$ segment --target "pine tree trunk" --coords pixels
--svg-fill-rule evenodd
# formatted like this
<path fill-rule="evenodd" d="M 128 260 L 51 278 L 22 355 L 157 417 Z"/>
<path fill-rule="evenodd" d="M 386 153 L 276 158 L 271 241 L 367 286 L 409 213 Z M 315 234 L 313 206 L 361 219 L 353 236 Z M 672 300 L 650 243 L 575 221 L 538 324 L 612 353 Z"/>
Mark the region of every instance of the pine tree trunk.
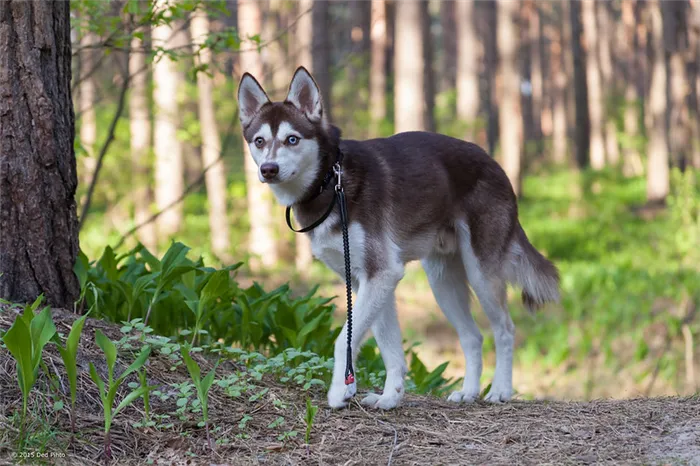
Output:
<path fill-rule="evenodd" d="M 586 75 L 586 60 L 581 42 L 583 33 L 580 7 L 582 3 L 578 0 L 568 2 L 571 26 L 571 39 L 570 43 L 572 48 L 575 107 L 574 142 L 577 166 L 582 169 L 589 164 L 589 154 L 590 140 L 589 136 L 590 128 L 588 104 L 588 91 Z"/>
<path fill-rule="evenodd" d="M 503 167 L 510 180 L 517 195 L 521 193 L 521 165 L 523 145 L 523 125 L 521 108 L 520 79 L 517 62 L 518 46 L 518 34 L 514 19 L 518 13 L 518 4 L 514 2 L 499 2 L 497 6 L 497 40 L 499 56 L 500 97 L 499 140 Z"/>
<path fill-rule="evenodd" d="M 435 98 L 435 78 L 433 70 L 433 49 L 430 30 L 431 24 L 431 18 L 429 10 L 429 1 L 420 1 L 421 13 L 421 27 L 423 51 L 424 75 L 424 126 L 427 131 L 435 131 L 435 120 L 434 116 Z"/>
<path fill-rule="evenodd" d="M 460 2 L 453 0 L 443 0 L 439 2 L 440 8 L 440 20 L 442 31 L 442 49 L 440 69 L 442 70 L 441 80 L 438 87 L 442 90 L 451 90 L 456 88 L 457 84 L 457 61 L 459 61 L 458 52 L 458 21 L 464 21 L 463 16 L 458 16 L 457 9 Z M 467 0 L 473 10 L 474 4 L 473 0 Z"/>
<path fill-rule="evenodd" d="M 129 100 L 130 135 L 131 160 L 134 179 L 133 201 L 134 205 L 134 218 L 136 225 L 144 224 L 137 233 L 140 242 L 153 253 L 156 253 L 157 245 L 157 234 L 154 222 L 145 223 L 151 216 L 150 207 L 153 201 L 151 189 L 149 158 L 152 146 L 151 131 L 151 118 L 148 95 L 149 66 L 146 60 L 146 52 L 143 41 L 135 36 L 131 42 L 131 52 L 129 56 L 129 73 L 131 81 L 131 88 Z M 141 32 L 146 32 L 142 27 Z"/>
<path fill-rule="evenodd" d="M 612 54 L 612 37 L 614 33 L 613 23 L 610 10 L 611 6 L 609 2 L 596 2 L 595 6 L 597 15 L 599 40 L 598 42 L 600 66 L 603 88 L 603 103 L 605 150 L 608 163 L 613 166 L 618 165 L 620 160 L 620 154 L 614 115 L 608 115 L 606 103 L 610 100 L 615 97 L 618 91 L 617 86 L 617 81 L 614 74 Z"/>
<path fill-rule="evenodd" d="M 379 136 L 380 123 L 387 117 L 386 86 L 387 39 L 387 31 L 386 0 L 372 0 L 371 9 L 371 29 L 370 33 L 371 43 L 370 88 L 369 104 L 371 121 L 370 130 L 370 137 L 375 137 Z"/>
<path fill-rule="evenodd" d="M 649 133 L 647 179 L 647 200 L 651 203 L 663 203 L 670 190 L 669 173 L 668 135 L 666 125 L 667 99 L 667 73 L 665 62 L 663 23 L 660 4 L 659 0 L 650 0 L 648 10 L 650 22 L 652 54 L 651 75 L 651 83 L 649 93 Z"/>
<path fill-rule="evenodd" d="M 552 131 L 553 153 L 553 161 L 557 164 L 564 164 L 567 160 L 568 143 L 567 130 L 566 99 L 567 86 L 569 81 L 565 70 L 564 55 L 563 31 L 560 27 L 556 29 L 556 35 L 550 46 L 550 59 L 551 81 L 553 86 L 552 99 Z"/>
<path fill-rule="evenodd" d="M 624 132 L 629 142 L 624 146 L 623 155 L 623 175 L 628 176 L 640 176 L 643 172 L 643 166 L 639 152 L 634 144 L 639 134 L 639 102 L 642 97 L 638 93 L 638 88 L 636 84 L 637 74 L 639 70 L 637 56 L 638 41 L 635 29 L 637 21 L 632 0 L 622 0 L 622 23 L 624 28 L 622 36 L 626 39 L 620 44 L 623 49 L 623 60 L 626 64 L 625 71 L 625 107 L 623 119 Z"/>
<path fill-rule="evenodd" d="M 586 77 L 588 92 L 588 103 L 590 130 L 590 165 L 595 171 L 604 168 L 606 160 L 606 155 L 604 133 L 604 99 L 598 50 L 598 43 L 599 39 L 594 0 L 582 0 L 582 20 L 586 44 Z"/>
<path fill-rule="evenodd" d="M 95 150 L 97 135 L 96 111 L 95 107 L 96 99 L 96 91 L 94 78 L 96 63 L 96 48 L 99 38 L 94 32 L 86 31 L 80 40 L 80 58 L 79 75 L 80 83 L 78 89 L 78 103 L 79 133 L 81 146 L 86 151 L 86 155 L 80 159 L 82 167 L 79 171 L 81 183 L 87 186 L 94 175 L 96 163 Z"/>
<path fill-rule="evenodd" d="M 332 116 L 332 97 L 331 90 L 332 86 L 331 71 L 330 40 L 328 27 L 330 0 L 315 0 L 313 3 L 313 10 L 312 14 L 313 26 L 312 48 L 313 76 L 320 89 L 324 104 L 324 110 L 329 121 L 333 121 Z"/>
<path fill-rule="evenodd" d="M 163 55 L 153 66 L 155 120 L 154 125 L 155 181 L 155 200 L 158 211 L 164 211 L 157 219 L 158 234 L 162 237 L 170 237 L 180 230 L 183 220 L 183 210 L 182 203 L 177 201 L 182 197 L 184 190 L 184 161 L 182 145 L 177 135 L 179 119 L 179 107 L 176 99 L 179 81 L 175 62 Z M 152 29 L 153 47 L 173 48 L 174 31 L 170 25 L 160 25 Z M 164 0 L 158 0 L 156 8 L 165 8 L 168 3 Z"/>
<path fill-rule="evenodd" d="M 541 142 L 542 136 L 543 87 L 542 59 L 541 38 L 540 12 L 535 0 L 528 0 L 528 31 L 527 31 L 529 47 L 530 69 L 530 78 L 532 89 L 532 125 L 533 137 L 536 141 Z"/>
<path fill-rule="evenodd" d="M 206 169 L 205 180 L 209 210 L 209 222 L 212 251 L 217 257 L 226 262 L 231 260 L 229 253 L 230 246 L 227 201 L 227 187 L 225 166 L 221 157 L 221 143 L 215 115 L 212 79 L 204 72 L 197 73 L 198 105 L 202 144 L 201 152 L 204 168 Z M 191 34 L 196 45 L 203 43 L 210 34 L 209 20 L 204 10 L 198 9 L 192 17 L 190 25 Z M 212 61 L 210 48 L 202 48 L 196 61 L 197 65 L 210 65 Z"/>
<path fill-rule="evenodd" d="M 79 283 L 73 269 L 79 250 L 75 194 L 77 185 L 76 162 L 73 144 L 75 133 L 73 104 L 71 98 L 71 63 L 70 6 L 68 2 L 6 0 L 0 3 L 0 87 L 2 94 L 0 101 L 0 298 L 18 302 L 31 302 L 43 293 L 50 305 L 71 309 L 80 295 Z"/>
<path fill-rule="evenodd" d="M 456 77 L 457 103 L 457 117 L 469 126 L 464 138 L 473 140 L 476 135 L 475 126 L 478 115 L 480 102 L 479 91 L 478 68 L 479 61 L 476 44 L 478 43 L 474 24 L 474 0 L 461 0 L 456 2 L 455 11 L 457 38 L 457 51 L 456 60 L 457 64 Z"/>
<path fill-rule="evenodd" d="M 248 145 L 244 140 L 243 145 L 247 193 L 248 215 L 250 226 L 248 241 L 248 247 L 251 258 L 249 264 L 251 269 L 257 272 L 263 267 L 268 268 L 274 266 L 278 260 L 278 253 L 276 245 L 272 202 L 269 188 L 260 182 L 258 178 L 258 168 L 253 160 Z M 260 3 L 243 0 L 239 0 L 238 7 L 238 25 L 240 37 L 250 37 L 260 34 L 262 30 L 262 16 Z M 259 79 L 263 78 L 263 66 L 262 57 L 251 43 L 246 42 L 242 46 L 243 52 L 239 55 L 241 73 L 248 72 Z"/>
<path fill-rule="evenodd" d="M 426 129 L 426 87 L 425 70 L 427 65 L 425 61 L 423 27 L 424 1 L 402 1 L 395 4 L 396 17 L 395 32 L 394 72 L 395 90 L 394 104 L 395 122 L 395 132 L 401 132 Z"/>

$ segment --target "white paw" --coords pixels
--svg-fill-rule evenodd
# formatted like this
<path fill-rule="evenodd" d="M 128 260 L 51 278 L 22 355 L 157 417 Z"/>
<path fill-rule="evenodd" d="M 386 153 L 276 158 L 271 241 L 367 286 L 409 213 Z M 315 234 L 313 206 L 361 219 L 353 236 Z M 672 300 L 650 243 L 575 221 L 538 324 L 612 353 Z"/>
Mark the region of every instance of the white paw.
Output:
<path fill-rule="evenodd" d="M 401 394 L 397 392 L 393 392 L 386 395 L 370 394 L 364 398 L 361 402 L 361 404 L 369 408 L 387 410 L 392 409 L 397 407 L 401 399 Z"/>
<path fill-rule="evenodd" d="M 510 400 L 512 396 L 512 388 L 508 387 L 501 387 L 494 385 L 492 385 L 491 389 L 485 397 L 484 400 L 491 403 L 502 403 L 506 402 Z"/>
<path fill-rule="evenodd" d="M 328 393 L 328 403 L 331 408 L 337 409 L 346 407 L 349 401 L 356 393 L 356 383 L 353 383 L 349 385 L 341 384 L 332 385 Z"/>
<path fill-rule="evenodd" d="M 449 402 L 460 403 L 471 403 L 475 401 L 478 396 L 478 390 L 474 391 L 475 390 L 463 390 L 459 391 L 455 391 L 450 394 L 447 399 Z"/>

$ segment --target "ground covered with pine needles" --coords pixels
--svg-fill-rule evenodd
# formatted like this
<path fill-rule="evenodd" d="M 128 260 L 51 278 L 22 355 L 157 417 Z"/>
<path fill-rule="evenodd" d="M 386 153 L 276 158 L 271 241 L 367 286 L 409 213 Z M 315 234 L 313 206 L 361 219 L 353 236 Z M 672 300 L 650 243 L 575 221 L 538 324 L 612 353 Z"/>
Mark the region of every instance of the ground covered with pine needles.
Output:
<path fill-rule="evenodd" d="M 408 395 L 400 408 L 390 412 L 369 411 L 360 406 L 358 397 L 347 410 L 333 411 L 326 407 L 323 390 L 303 391 L 281 383 L 269 376 L 259 381 L 261 395 L 252 400 L 248 395 L 231 397 L 215 384 L 210 395 L 210 423 L 217 445 L 213 451 L 209 448 L 204 430 L 195 416 L 184 419 L 174 416 L 160 425 L 145 427 L 137 425 L 144 420 L 143 404 L 140 400 L 115 417 L 112 433 L 113 464 L 271 464 L 415 465 L 434 464 L 700 464 L 700 396 L 581 402 L 551 401 L 517 401 L 495 406 L 482 403 L 457 406 L 438 399 Z M 44 358 L 51 371 L 58 375 L 53 395 L 46 377 L 41 375 L 32 393 L 27 425 L 32 434 L 24 453 L 41 453 L 43 459 L 31 458 L 30 463 L 81 465 L 103 464 L 103 413 L 96 388 L 87 371 L 90 361 L 104 377 L 106 370 L 103 355 L 94 342 L 94 330 L 98 328 L 115 341 L 122 336 L 118 327 L 100 320 L 87 319 L 78 358 L 79 375 L 76 420 L 77 432 L 72 435 L 68 413 L 68 383 L 62 376 L 63 363 L 54 345 L 47 345 Z M 18 464 L 16 444 L 19 432 L 16 416 L 22 406 L 14 362 L 6 349 L 0 349 L 0 464 Z M 165 391 L 190 379 L 183 366 L 173 370 L 166 356 L 154 352 L 147 365 L 149 383 Z M 176 396 L 164 401 L 153 396 L 151 410 L 155 417 L 176 412 Z M 308 395 L 319 408 L 313 423 L 309 444 L 304 443 L 306 403 Z M 74 316 L 56 309 L 53 319 L 59 332 L 67 333 Z M 14 311 L 6 308 L 0 312 L 0 328 L 7 330 L 14 319 Z M 243 369 L 228 361 L 217 368 L 217 378 Z M 52 407 L 61 392 L 65 398 L 66 409 L 53 411 Z M 197 357 L 204 374 L 212 365 L 203 358 Z M 120 361 L 116 373 L 123 371 L 127 363 Z M 125 383 L 118 400 L 130 390 Z"/>

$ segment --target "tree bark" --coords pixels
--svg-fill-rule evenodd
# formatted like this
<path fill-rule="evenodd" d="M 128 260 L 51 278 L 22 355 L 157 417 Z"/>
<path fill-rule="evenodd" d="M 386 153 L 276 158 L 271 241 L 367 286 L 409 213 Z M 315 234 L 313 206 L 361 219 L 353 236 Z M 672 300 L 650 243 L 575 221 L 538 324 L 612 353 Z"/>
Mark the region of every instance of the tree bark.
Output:
<path fill-rule="evenodd" d="M 499 138 L 503 167 L 513 186 L 516 196 L 521 194 L 521 166 L 523 143 L 523 125 L 521 107 L 520 84 L 520 77 L 517 64 L 518 42 L 518 35 L 514 17 L 518 14 L 518 4 L 514 2 L 498 2 L 497 9 L 497 40 L 499 55 L 500 99 Z"/>
<path fill-rule="evenodd" d="M 184 159 L 182 145 L 177 135 L 179 119 L 179 107 L 176 97 L 179 91 L 176 63 L 164 55 L 153 66 L 155 120 L 154 125 L 155 179 L 155 200 L 158 210 L 163 212 L 157 219 L 158 235 L 167 237 L 172 236 L 180 230 L 183 220 L 183 205 L 177 200 L 182 197 L 184 190 Z M 163 24 L 153 28 L 152 37 L 154 47 L 159 46 L 169 49 L 173 46 L 174 31 L 170 25 Z M 165 8 L 167 4 L 165 0 L 158 0 L 154 8 Z"/>
<path fill-rule="evenodd" d="M 79 283 L 73 269 L 79 249 L 75 194 L 77 185 L 76 162 L 73 141 L 75 134 L 75 120 L 71 94 L 70 6 L 68 2 L 9 0 L 0 2 L 0 140 L 0 297 L 15 302 L 29 303 L 43 293 L 50 305 L 70 309 L 79 296 Z"/>
<path fill-rule="evenodd" d="M 621 43 L 623 61 L 626 63 L 625 88 L 625 107 L 623 119 L 624 131 L 628 141 L 623 148 L 623 175 L 628 176 L 640 176 L 643 172 L 643 166 L 639 152 L 635 144 L 639 134 L 639 103 L 642 98 L 638 93 L 636 82 L 639 71 L 637 56 L 638 41 L 635 29 L 637 21 L 632 0 L 622 0 L 622 17 L 623 31 Z"/>
<path fill-rule="evenodd" d="M 146 248 L 155 254 L 157 247 L 157 234 L 154 222 L 147 222 L 151 215 L 150 207 L 153 202 L 150 177 L 149 155 L 152 148 L 151 123 L 151 118 L 148 95 L 148 79 L 150 67 L 147 63 L 144 45 L 141 39 L 134 37 L 131 42 L 132 52 L 129 56 L 129 74 L 131 78 L 131 88 L 129 102 L 130 135 L 131 160 L 134 177 L 134 190 L 133 194 L 134 210 L 134 220 L 137 225 L 144 225 L 137 231 L 138 239 Z M 140 28 L 141 32 L 145 33 L 144 28 Z"/>
<path fill-rule="evenodd" d="M 553 85 L 552 100 L 552 131 L 553 153 L 553 161 L 557 164 L 564 164 L 567 160 L 568 143 L 567 132 L 566 97 L 566 92 L 569 80 L 565 70 L 564 57 L 564 48 L 562 27 L 555 28 L 556 33 L 555 38 L 551 43 L 550 48 L 550 59 L 551 81 Z"/>
<path fill-rule="evenodd" d="M 457 29 L 459 27 L 457 23 L 465 19 L 457 14 L 457 9 L 461 2 L 453 0 L 443 0 L 439 2 L 440 6 L 440 20 L 442 31 L 442 51 L 440 68 L 442 71 L 440 86 L 441 90 L 451 90 L 456 88 L 457 84 L 457 67 L 459 42 Z M 473 0 L 467 0 L 467 1 L 473 10 Z M 470 42 L 472 45 L 476 42 Z"/>
<path fill-rule="evenodd" d="M 612 36 L 614 33 L 613 23 L 610 9 L 612 5 L 608 2 L 596 2 L 595 6 L 597 17 L 599 38 L 598 43 L 601 76 L 604 91 L 603 96 L 604 133 L 606 158 L 608 163 L 613 166 L 618 165 L 620 160 L 619 146 L 614 116 L 609 114 L 606 110 L 609 106 L 608 104 L 612 99 L 616 97 L 618 90 L 613 68 L 612 49 Z"/>
<path fill-rule="evenodd" d="M 527 31 L 529 50 L 530 68 L 530 79 L 532 90 L 532 135 L 535 140 L 541 142 L 542 136 L 543 85 L 541 35 L 540 12 L 535 0 L 528 0 L 528 31 Z"/>
<path fill-rule="evenodd" d="M 371 45 L 370 88 L 370 96 L 369 101 L 370 115 L 372 123 L 370 126 L 370 136 L 375 137 L 379 136 L 380 123 L 387 117 L 386 86 L 387 39 L 387 31 L 386 0 L 372 0 L 371 8 L 371 29 L 370 33 Z"/>
<path fill-rule="evenodd" d="M 81 52 L 80 50 L 79 70 L 80 82 L 78 90 L 78 106 L 80 143 L 86 154 L 81 161 L 82 168 L 79 172 L 82 184 L 88 185 L 94 174 L 96 162 L 95 146 L 97 137 L 97 128 L 95 104 L 96 100 L 96 89 L 94 75 L 96 63 L 95 57 L 96 53 L 95 46 L 100 39 L 94 32 L 86 31 L 80 39 Z"/>
<path fill-rule="evenodd" d="M 229 253 L 230 246 L 227 201 L 227 187 L 225 166 L 221 157 L 221 144 L 215 114 L 212 79 L 204 72 L 197 73 L 198 105 L 202 144 L 201 153 L 204 166 L 206 170 L 205 181 L 209 206 L 209 216 L 210 238 L 213 253 L 222 261 L 227 262 L 231 260 Z M 190 25 L 192 36 L 195 44 L 202 44 L 209 35 L 209 20 L 204 10 L 198 9 L 192 17 Z M 197 65 L 210 65 L 212 61 L 210 48 L 202 48 L 196 60 Z"/>
<path fill-rule="evenodd" d="M 665 62 L 663 23 L 660 4 L 659 0 L 649 0 L 648 11 L 650 22 L 652 53 L 652 71 L 649 100 L 650 124 L 648 130 L 649 136 L 647 178 L 647 200 L 651 203 L 663 203 L 670 190 L 669 173 L 668 135 L 666 125 L 667 99 L 666 89 L 667 83 L 667 73 Z"/>
<path fill-rule="evenodd" d="M 423 20 L 425 1 L 405 1 L 397 2 L 395 6 L 396 15 L 395 34 L 394 72 L 395 90 L 394 104 L 395 122 L 395 133 L 415 130 L 427 130 L 426 115 L 428 111 L 426 103 L 426 66 L 424 48 L 424 27 Z"/>
<path fill-rule="evenodd" d="M 248 247 L 251 258 L 249 262 L 250 268 L 256 272 L 262 269 L 274 266 L 278 260 L 278 253 L 275 239 L 273 210 L 270 189 L 258 180 L 258 168 L 253 160 L 248 145 L 244 140 L 243 144 L 247 194 L 248 213 L 250 228 L 248 239 Z M 243 0 L 239 0 L 238 7 L 238 22 L 239 34 L 244 38 L 260 34 L 262 30 L 262 16 L 260 3 Z M 243 51 L 239 58 L 241 73 L 248 72 L 262 80 L 263 74 L 263 64 L 261 55 L 248 42 L 242 46 Z"/>
<path fill-rule="evenodd" d="M 606 159 L 604 132 L 604 98 L 601 77 L 600 63 L 598 51 L 598 43 L 599 37 L 595 11 L 595 0 L 582 0 L 582 19 L 586 43 L 586 77 L 588 92 L 588 103 L 590 130 L 590 165 L 595 171 L 604 168 Z"/>
<path fill-rule="evenodd" d="M 474 23 L 474 0 L 461 0 L 456 2 L 455 11 L 457 37 L 456 52 L 457 50 L 456 60 L 457 64 L 456 77 L 457 103 L 457 117 L 469 126 L 465 138 L 474 139 L 476 132 L 475 124 L 477 119 L 480 105 L 478 70 L 478 57 L 477 40 Z"/>
<path fill-rule="evenodd" d="M 315 0 L 313 3 L 312 19 L 313 23 L 312 51 L 313 73 L 314 78 L 321 92 L 324 104 L 324 110 L 329 121 L 332 121 L 332 95 L 331 91 L 332 87 L 331 72 L 330 40 L 328 27 L 330 0 Z"/>
<path fill-rule="evenodd" d="M 578 168 L 583 168 L 588 165 L 589 157 L 589 147 L 590 143 L 589 130 L 588 92 L 586 74 L 586 59 L 582 45 L 582 37 L 583 33 L 581 19 L 580 0 L 573 0 L 568 3 L 570 16 L 571 28 L 571 43 L 573 59 L 573 71 L 575 95 L 575 109 L 574 144 L 576 152 L 576 160 Z"/>

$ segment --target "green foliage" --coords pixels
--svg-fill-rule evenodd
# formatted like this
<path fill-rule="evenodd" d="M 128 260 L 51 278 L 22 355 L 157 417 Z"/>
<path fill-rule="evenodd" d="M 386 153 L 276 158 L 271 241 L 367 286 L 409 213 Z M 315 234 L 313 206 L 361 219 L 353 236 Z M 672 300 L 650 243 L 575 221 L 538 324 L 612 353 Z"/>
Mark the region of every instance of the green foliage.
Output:
<path fill-rule="evenodd" d="M 34 313 L 43 300 L 43 294 L 30 305 L 25 306 L 23 313 L 17 316 L 13 324 L 3 336 L 2 341 L 16 362 L 17 379 L 19 387 L 22 393 L 22 405 L 21 420 L 22 430 L 19 442 L 24 442 L 24 423 L 26 416 L 29 393 L 36 381 L 44 347 L 52 338 L 57 331 L 52 319 L 50 307 L 46 307 L 38 314 Z"/>
<path fill-rule="evenodd" d="M 308 397 L 306 400 L 306 411 L 305 418 L 306 425 L 305 440 L 306 444 L 309 444 L 311 431 L 316 414 L 318 410 L 318 407 L 313 405 Z"/>
<path fill-rule="evenodd" d="M 67 337 L 65 346 L 62 346 L 58 334 L 55 334 L 53 339 L 58 348 L 60 354 L 62 358 L 67 376 L 69 381 L 71 401 L 71 427 L 73 432 L 75 432 L 75 419 L 74 412 L 77 390 L 77 355 L 78 347 L 83 327 L 88 314 L 86 314 L 75 320 Z"/>
<path fill-rule="evenodd" d="M 130 374 L 139 370 L 146 362 L 151 352 L 150 346 L 144 346 L 132 364 L 115 379 L 114 370 L 118 355 L 116 345 L 97 328 L 95 334 L 95 341 L 105 355 L 108 377 L 106 385 L 91 361 L 89 364 L 90 376 L 98 388 L 103 407 L 104 419 L 105 444 L 104 446 L 106 459 L 111 457 L 110 436 L 110 430 L 114 418 L 121 411 L 153 388 L 149 386 L 140 386 L 125 396 L 115 408 L 114 404 L 118 389 Z"/>
<path fill-rule="evenodd" d="M 197 396 L 201 406 L 203 420 L 206 430 L 208 440 L 209 438 L 208 407 L 208 397 L 209 391 L 214 381 L 216 369 L 216 365 L 212 369 L 203 379 L 201 376 L 201 371 L 199 366 L 191 357 L 187 348 L 183 345 L 181 348 L 181 354 L 184 360 L 189 373 L 196 389 Z M 210 447 L 214 448 L 210 439 L 209 441 Z"/>

